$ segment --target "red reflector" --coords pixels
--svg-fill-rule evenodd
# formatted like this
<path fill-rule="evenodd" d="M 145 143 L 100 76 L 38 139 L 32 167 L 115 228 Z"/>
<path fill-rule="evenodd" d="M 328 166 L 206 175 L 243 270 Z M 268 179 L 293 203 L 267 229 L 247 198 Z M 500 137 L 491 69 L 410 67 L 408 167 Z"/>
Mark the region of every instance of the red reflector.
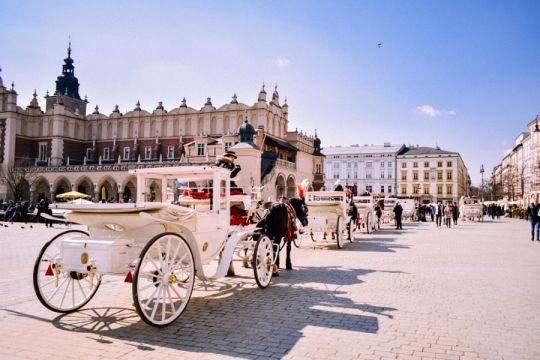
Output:
<path fill-rule="evenodd" d="M 131 272 L 127 272 L 129 273 L 127 274 L 125 279 L 124 282 L 128 283 L 132 283 L 133 281 L 132 273 Z"/>
<path fill-rule="evenodd" d="M 51 265 L 49 265 L 45 273 L 45 276 L 52 276 L 54 275 Z"/>

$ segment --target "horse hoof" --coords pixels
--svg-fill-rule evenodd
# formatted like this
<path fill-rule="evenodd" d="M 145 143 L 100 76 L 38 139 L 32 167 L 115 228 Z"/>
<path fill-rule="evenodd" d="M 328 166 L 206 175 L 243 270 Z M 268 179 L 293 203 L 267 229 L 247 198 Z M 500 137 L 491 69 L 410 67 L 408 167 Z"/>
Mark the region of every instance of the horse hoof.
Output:
<path fill-rule="evenodd" d="M 288 266 L 287 265 L 286 270 L 293 270 L 292 266 Z"/>
<path fill-rule="evenodd" d="M 245 268 L 249 268 L 249 263 L 246 259 L 244 262 L 243 260 L 243 267 Z"/>

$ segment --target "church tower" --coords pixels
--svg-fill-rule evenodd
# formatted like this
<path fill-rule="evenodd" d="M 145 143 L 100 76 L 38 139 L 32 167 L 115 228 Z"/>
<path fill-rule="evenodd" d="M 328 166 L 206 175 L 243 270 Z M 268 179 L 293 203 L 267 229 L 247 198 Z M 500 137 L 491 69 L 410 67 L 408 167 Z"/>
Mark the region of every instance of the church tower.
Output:
<path fill-rule="evenodd" d="M 81 100 L 79 93 L 79 83 L 74 74 L 74 67 L 73 63 L 74 61 L 71 57 L 71 43 L 69 43 L 68 50 L 68 57 L 64 59 L 64 64 L 62 67 L 62 75 L 58 76 L 56 82 L 56 89 L 54 95 L 50 96 L 46 96 L 46 111 L 53 107 L 55 103 L 62 104 L 69 110 L 74 113 L 84 116 L 86 115 L 86 110 L 87 100 Z"/>

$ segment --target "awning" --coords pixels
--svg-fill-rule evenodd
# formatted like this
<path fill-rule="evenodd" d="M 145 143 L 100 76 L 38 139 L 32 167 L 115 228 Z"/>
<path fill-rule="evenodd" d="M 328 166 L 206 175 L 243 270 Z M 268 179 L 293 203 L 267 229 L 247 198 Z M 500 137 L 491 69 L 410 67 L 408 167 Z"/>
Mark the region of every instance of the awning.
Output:
<path fill-rule="evenodd" d="M 267 135 L 266 134 L 265 140 L 265 144 L 272 146 L 276 146 L 284 149 L 297 152 L 298 148 L 280 139 Z"/>

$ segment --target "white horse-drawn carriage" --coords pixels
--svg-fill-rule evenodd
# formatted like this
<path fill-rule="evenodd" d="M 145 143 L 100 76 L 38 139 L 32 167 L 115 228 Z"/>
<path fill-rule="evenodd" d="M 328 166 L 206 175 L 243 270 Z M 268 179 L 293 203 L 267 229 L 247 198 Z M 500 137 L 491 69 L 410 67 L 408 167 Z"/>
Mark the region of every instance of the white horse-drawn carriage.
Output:
<path fill-rule="evenodd" d="M 233 222 L 231 215 L 231 204 L 249 209 L 249 195 L 231 195 L 229 170 L 217 167 L 194 166 L 131 170 L 137 177 L 137 202 L 129 204 L 101 204 L 72 207 L 66 217 L 68 221 L 85 225 L 87 230 L 70 230 L 56 236 L 45 244 L 36 259 L 33 276 L 34 288 L 38 298 L 44 306 L 53 311 L 66 313 L 76 311 L 90 301 L 98 289 L 104 275 L 126 275 L 126 282 L 132 282 L 132 293 L 136 311 L 145 322 L 157 326 L 164 326 L 171 323 L 181 315 L 190 300 L 196 277 L 205 282 L 225 276 L 234 255 L 239 256 L 239 260 L 251 262 L 257 284 L 262 288 L 269 285 L 277 252 L 275 246 L 267 236 L 258 232 L 254 225 L 248 225 L 248 221 Z M 208 274 L 209 263 L 219 258 L 214 274 Z"/>
<path fill-rule="evenodd" d="M 357 209 L 358 215 L 356 224 L 356 228 L 361 230 L 365 230 L 368 234 L 375 231 L 377 226 L 377 219 L 375 211 L 375 208 L 377 204 L 371 195 L 364 195 L 360 196 L 354 196 L 353 199 L 354 204 Z"/>
<path fill-rule="evenodd" d="M 415 200 L 413 199 L 401 199 L 400 202 L 401 207 L 402 205 L 403 211 L 402 216 L 403 220 L 408 221 L 414 221 L 417 216 L 416 211 L 416 207 Z"/>
<path fill-rule="evenodd" d="M 352 242 L 354 235 L 354 222 L 348 214 L 348 209 L 347 196 L 345 191 L 306 191 L 304 198 L 305 204 L 308 209 L 308 224 L 301 229 L 303 236 L 309 236 L 313 242 L 321 242 L 336 241 L 338 248 L 342 248 L 346 237 Z M 298 247 L 300 243 L 296 243 Z"/>
<path fill-rule="evenodd" d="M 382 213 L 381 220 L 383 224 L 389 224 L 394 221 L 395 217 L 395 215 L 393 211 L 397 203 L 397 198 L 385 197 L 383 201 L 384 207 L 384 209 L 382 209 Z"/>
<path fill-rule="evenodd" d="M 467 198 L 462 196 L 459 202 L 459 209 L 462 220 L 466 220 L 465 219 L 474 221 L 476 219 L 479 221 L 483 221 L 484 212 L 483 211 L 483 204 L 473 197 L 471 198 Z"/>

